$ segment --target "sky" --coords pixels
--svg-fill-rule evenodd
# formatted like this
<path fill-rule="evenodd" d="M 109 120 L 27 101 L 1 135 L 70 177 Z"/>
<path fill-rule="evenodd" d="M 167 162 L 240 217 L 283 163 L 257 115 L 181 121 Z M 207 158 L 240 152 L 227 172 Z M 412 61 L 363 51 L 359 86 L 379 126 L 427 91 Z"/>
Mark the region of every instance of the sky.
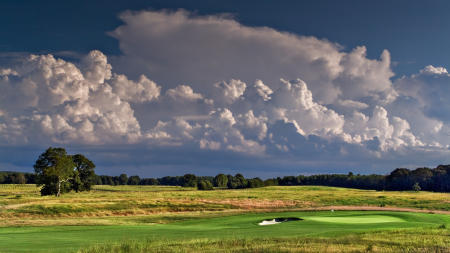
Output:
<path fill-rule="evenodd" d="M 122 173 L 151 177 L 191 173 L 206 175 L 242 173 L 247 176 L 267 177 L 304 174 L 337 173 L 385 174 L 398 167 L 414 168 L 449 163 L 450 128 L 449 75 L 447 69 L 450 52 L 449 15 L 450 1 L 231 1 L 5 1 L 0 4 L 0 170 L 33 171 L 32 166 L 40 153 L 50 146 L 65 147 L 69 153 L 83 153 L 97 165 L 97 173 L 115 175 Z"/>

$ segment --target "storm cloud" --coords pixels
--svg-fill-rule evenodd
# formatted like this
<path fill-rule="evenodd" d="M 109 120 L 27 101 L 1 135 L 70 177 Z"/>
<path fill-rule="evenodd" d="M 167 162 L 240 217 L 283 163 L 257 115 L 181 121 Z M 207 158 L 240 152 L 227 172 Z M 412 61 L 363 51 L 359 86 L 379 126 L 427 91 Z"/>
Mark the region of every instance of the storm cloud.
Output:
<path fill-rule="evenodd" d="M 108 57 L 96 49 L 78 61 L 72 62 L 50 55 L 30 55 L 0 69 L 0 139 L 2 149 L 16 150 L 22 147 L 66 146 L 93 153 L 106 173 L 115 173 L 120 166 L 141 175 L 156 175 L 192 171 L 210 175 L 233 168 L 250 175 L 257 168 L 269 175 L 276 173 L 309 172 L 326 168 L 347 169 L 360 169 L 367 172 L 383 169 L 387 172 L 395 166 L 420 165 L 445 160 L 448 153 L 450 103 L 445 100 L 450 79 L 445 68 L 428 66 L 416 74 L 394 79 L 389 52 L 384 49 L 379 59 L 367 59 L 364 45 L 347 52 L 338 44 L 312 37 L 303 37 L 265 27 L 248 27 L 225 15 L 199 16 L 183 11 L 143 11 L 123 13 L 120 17 L 125 23 L 110 33 L 119 42 L 123 55 Z M 5 164 L 16 166 L 17 161 L 5 159 Z"/>

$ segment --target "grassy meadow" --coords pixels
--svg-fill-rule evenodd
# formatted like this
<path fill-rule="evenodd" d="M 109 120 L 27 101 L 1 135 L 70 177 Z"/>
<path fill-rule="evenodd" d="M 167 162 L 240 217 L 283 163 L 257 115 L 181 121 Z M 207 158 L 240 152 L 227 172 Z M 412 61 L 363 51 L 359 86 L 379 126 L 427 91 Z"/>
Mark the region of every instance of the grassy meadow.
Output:
<path fill-rule="evenodd" d="M 200 191 L 190 188 L 163 186 L 95 186 L 91 192 L 65 194 L 58 198 L 53 196 L 40 197 L 38 188 L 33 185 L 0 185 L 0 252 L 146 252 L 150 251 L 169 252 L 241 252 L 278 251 L 291 252 L 367 252 L 397 252 L 401 249 L 412 252 L 450 252 L 450 194 L 426 192 L 396 192 L 363 190 L 316 186 L 281 186 L 235 190 L 218 189 L 214 191 Z M 302 220 L 267 226 L 258 226 L 259 221 L 278 217 L 296 217 Z"/>

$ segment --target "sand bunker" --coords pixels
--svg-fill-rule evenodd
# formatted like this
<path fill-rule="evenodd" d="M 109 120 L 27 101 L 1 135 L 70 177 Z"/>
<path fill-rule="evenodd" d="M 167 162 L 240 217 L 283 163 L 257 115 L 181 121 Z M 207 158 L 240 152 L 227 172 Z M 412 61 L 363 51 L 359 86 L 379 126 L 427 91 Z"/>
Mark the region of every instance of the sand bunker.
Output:
<path fill-rule="evenodd" d="M 268 219 L 264 220 L 258 224 L 263 226 L 266 225 L 272 225 L 281 223 L 291 221 L 298 221 L 303 219 L 297 218 L 276 218 L 272 219 Z"/>

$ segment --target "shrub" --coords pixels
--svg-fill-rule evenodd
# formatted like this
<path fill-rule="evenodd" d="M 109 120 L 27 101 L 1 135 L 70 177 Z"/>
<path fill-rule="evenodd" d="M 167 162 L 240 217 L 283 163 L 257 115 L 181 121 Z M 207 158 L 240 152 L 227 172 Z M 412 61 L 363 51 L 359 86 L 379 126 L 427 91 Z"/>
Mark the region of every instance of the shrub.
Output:
<path fill-rule="evenodd" d="M 211 182 L 207 180 L 201 180 L 198 184 L 197 186 L 198 190 L 213 190 L 213 186 Z"/>
<path fill-rule="evenodd" d="M 252 178 L 254 179 L 249 179 L 248 182 L 248 186 L 246 187 L 251 188 L 255 188 L 264 187 L 264 182 L 259 178 Z"/>
<path fill-rule="evenodd" d="M 244 177 L 242 174 L 237 174 L 233 177 L 234 176 L 229 176 L 227 186 L 230 189 L 238 189 L 247 188 L 248 184 L 248 182 Z"/>
<path fill-rule="evenodd" d="M 419 184 L 419 183 L 416 182 L 412 187 L 412 190 L 417 192 L 421 190 L 421 188 Z"/>

